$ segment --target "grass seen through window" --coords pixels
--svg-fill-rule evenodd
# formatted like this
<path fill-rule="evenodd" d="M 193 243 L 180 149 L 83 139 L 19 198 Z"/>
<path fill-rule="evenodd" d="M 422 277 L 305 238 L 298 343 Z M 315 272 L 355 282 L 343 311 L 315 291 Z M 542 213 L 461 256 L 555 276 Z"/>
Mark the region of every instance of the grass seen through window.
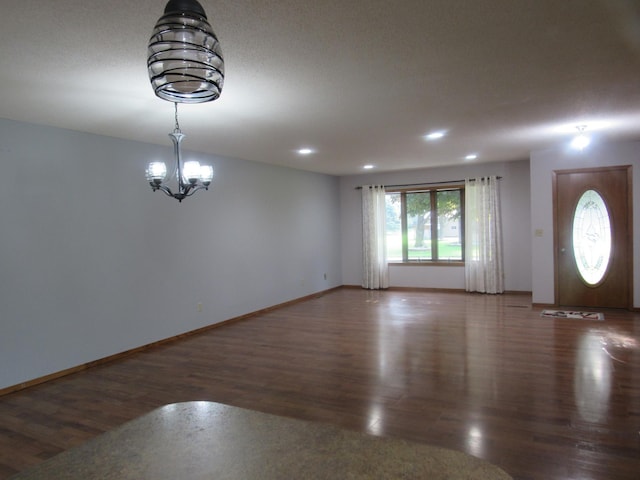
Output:
<path fill-rule="evenodd" d="M 386 195 L 386 225 L 387 261 L 395 263 L 436 262 L 464 261 L 464 251 L 462 230 L 463 224 L 463 188 L 445 188 L 437 190 L 429 190 L 390 192 Z"/>

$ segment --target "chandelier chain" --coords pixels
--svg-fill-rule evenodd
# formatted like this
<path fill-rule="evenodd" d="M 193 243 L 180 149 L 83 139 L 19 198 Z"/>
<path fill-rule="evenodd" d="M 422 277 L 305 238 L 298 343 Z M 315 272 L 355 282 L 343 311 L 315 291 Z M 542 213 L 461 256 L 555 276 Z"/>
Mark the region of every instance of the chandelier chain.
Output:
<path fill-rule="evenodd" d="M 176 102 L 174 102 L 175 120 L 175 124 L 174 133 L 181 133 L 181 132 L 178 119 L 178 103 Z"/>

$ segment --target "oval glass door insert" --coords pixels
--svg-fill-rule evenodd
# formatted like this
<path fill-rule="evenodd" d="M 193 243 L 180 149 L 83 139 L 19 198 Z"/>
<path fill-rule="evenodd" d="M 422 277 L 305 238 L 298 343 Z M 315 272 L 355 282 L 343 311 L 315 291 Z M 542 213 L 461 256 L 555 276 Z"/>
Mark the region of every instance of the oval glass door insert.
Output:
<path fill-rule="evenodd" d="M 607 271 L 611 257 L 611 250 L 612 238 L 610 218 L 606 204 L 600 194 L 594 190 L 586 190 L 579 200 L 573 217 L 573 250 L 578 271 L 584 282 L 590 285 L 595 285 L 601 282 Z"/>

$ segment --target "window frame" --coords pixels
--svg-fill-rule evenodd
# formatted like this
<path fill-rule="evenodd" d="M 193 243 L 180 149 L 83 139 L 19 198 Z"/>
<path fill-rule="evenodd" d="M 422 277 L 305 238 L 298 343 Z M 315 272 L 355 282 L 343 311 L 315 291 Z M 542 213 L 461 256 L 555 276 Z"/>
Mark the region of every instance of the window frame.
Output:
<path fill-rule="evenodd" d="M 389 194 L 400 194 L 400 215 L 402 246 L 402 260 L 387 261 L 388 265 L 399 266 L 463 266 L 465 263 L 465 237 L 464 233 L 465 211 L 464 207 L 465 199 L 465 185 L 455 184 L 449 185 L 441 185 L 430 187 L 418 187 L 391 189 L 386 189 L 385 196 Z M 460 191 L 460 224 L 461 260 L 453 260 L 431 259 L 429 260 L 409 259 L 408 252 L 408 233 L 407 204 L 406 197 L 408 193 L 429 193 L 430 197 L 430 212 L 431 218 L 438 219 L 437 206 L 437 193 L 443 191 Z M 432 257 L 438 257 L 438 222 L 431 221 L 430 226 L 431 230 L 430 235 Z"/>

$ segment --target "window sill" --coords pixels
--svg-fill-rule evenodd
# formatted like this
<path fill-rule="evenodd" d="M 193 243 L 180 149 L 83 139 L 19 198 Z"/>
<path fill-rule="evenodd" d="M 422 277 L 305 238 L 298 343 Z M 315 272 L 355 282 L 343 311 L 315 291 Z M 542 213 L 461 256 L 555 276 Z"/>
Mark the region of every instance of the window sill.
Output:
<path fill-rule="evenodd" d="M 407 266 L 411 267 L 416 266 L 434 266 L 443 267 L 441 266 L 450 267 L 461 267 L 465 265 L 464 261 L 414 261 L 412 262 L 388 262 L 388 266 Z"/>

